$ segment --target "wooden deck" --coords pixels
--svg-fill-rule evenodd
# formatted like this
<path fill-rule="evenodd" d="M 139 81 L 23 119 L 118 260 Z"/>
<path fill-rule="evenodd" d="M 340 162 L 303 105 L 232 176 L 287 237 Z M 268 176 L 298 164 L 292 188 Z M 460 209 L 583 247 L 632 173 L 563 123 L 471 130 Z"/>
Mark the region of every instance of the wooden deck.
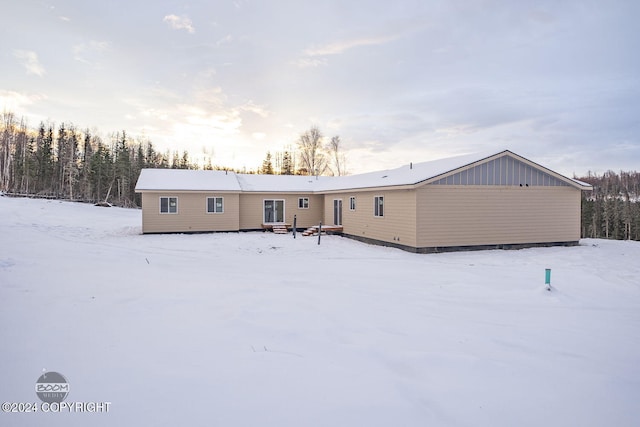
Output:
<path fill-rule="evenodd" d="M 292 229 L 292 225 L 287 223 L 263 223 L 262 226 L 263 229 L 272 231 L 276 234 L 287 234 Z M 343 231 L 343 227 L 334 225 L 322 225 L 322 234 L 341 234 Z M 315 225 L 308 228 L 300 234 L 306 236 L 317 235 L 319 226 Z"/>

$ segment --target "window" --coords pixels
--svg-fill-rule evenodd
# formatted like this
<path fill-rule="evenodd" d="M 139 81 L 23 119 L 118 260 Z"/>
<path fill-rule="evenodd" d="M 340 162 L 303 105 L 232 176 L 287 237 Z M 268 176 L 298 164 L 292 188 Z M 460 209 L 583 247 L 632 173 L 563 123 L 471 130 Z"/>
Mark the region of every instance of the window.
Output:
<path fill-rule="evenodd" d="M 178 203 L 178 198 L 176 197 L 160 197 L 160 213 L 166 213 L 173 214 L 177 213 Z"/>
<path fill-rule="evenodd" d="M 223 197 L 207 197 L 207 213 L 224 213 Z"/>
<path fill-rule="evenodd" d="M 355 211 L 356 209 L 356 197 L 351 196 L 349 200 L 349 208 L 351 211 Z"/>
<path fill-rule="evenodd" d="M 384 215 L 384 197 L 382 196 L 375 196 L 374 201 L 374 216 L 381 217 L 385 216 Z"/>
<path fill-rule="evenodd" d="M 308 209 L 309 207 L 309 199 L 308 197 L 298 198 L 298 207 L 301 209 Z"/>

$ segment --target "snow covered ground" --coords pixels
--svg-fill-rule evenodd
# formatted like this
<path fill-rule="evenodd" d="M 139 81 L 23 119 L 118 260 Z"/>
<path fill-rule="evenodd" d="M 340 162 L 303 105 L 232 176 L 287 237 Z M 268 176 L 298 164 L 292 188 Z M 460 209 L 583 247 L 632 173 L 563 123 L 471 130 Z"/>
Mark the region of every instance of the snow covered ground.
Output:
<path fill-rule="evenodd" d="M 109 413 L 0 413 L 1 426 L 450 426 L 640 426 L 640 242 L 585 240 L 575 247 L 417 255 L 390 248 L 372 246 L 336 236 L 326 236 L 319 247 L 316 238 L 266 233 L 237 233 L 178 235 L 141 235 L 141 211 L 73 203 L 0 197 L 0 364 L 2 371 L 0 402 L 39 402 L 33 387 L 44 370 L 61 372 L 70 384 L 69 402 L 111 402 Z M 544 268 L 552 268 L 552 292 L 545 291 Z"/>

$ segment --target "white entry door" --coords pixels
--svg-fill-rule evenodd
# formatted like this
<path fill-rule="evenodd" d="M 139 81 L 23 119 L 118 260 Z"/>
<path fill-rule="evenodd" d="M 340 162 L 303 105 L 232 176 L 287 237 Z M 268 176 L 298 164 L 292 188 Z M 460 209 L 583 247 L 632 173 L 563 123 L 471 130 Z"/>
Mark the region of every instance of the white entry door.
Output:
<path fill-rule="evenodd" d="M 333 202 L 333 216 L 334 222 L 333 220 L 334 225 L 339 226 L 343 225 L 342 224 L 342 199 L 334 199 Z"/>

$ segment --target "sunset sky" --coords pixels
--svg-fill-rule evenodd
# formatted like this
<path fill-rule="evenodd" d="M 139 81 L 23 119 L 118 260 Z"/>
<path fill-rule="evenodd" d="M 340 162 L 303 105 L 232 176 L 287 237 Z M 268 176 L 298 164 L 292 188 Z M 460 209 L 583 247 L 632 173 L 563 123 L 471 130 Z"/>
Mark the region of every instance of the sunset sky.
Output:
<path fill-rule="evenodd" d="M 508 149 L 566 174 L 640 169 L 640 1 L 465 1 L 399 0 L 393 1 L 170 1 L 4 0 L 0 17 L 0 109 L 12 111 L 36 128 L 41 121 L 72 123 L 80 129 L 97 129 L 106 141 L 115 132 L 125 130 L 131 137 L 150 139 L 159 150 L 188 150 L 195 160 L 211 155 L 214 164 L 251 169 L 259 166 L 268 150 L 274 152 L 295 145 L 298 135 L 316 124 L 327 137 L 340 135 L 347 153 L 349 171 L 357 173 L 461 154 Z"/>

